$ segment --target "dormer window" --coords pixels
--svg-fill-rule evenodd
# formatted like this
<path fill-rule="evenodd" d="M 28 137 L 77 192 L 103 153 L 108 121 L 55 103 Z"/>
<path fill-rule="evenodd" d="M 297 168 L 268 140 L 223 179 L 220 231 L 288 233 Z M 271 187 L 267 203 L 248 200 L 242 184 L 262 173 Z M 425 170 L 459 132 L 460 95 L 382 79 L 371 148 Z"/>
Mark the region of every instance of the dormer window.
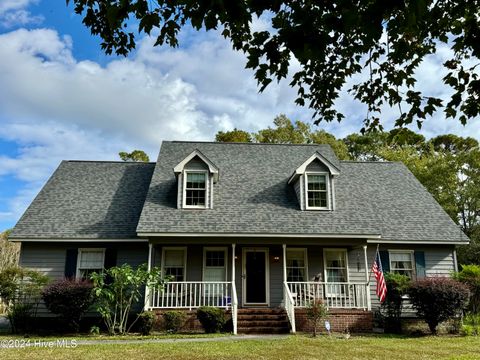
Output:
<path fill-rule="evenodd" d="M 328 198 L 328 174 L 312 173 L 305 173 L 306 183 L 306 209 L 329 209 Z"/>
<path fill-rule="evenodd" d="M 187 156 L 178 164 L 174 168 L 174 172 L 177 178 L 178 183 L 177 206 L 180 209 L 209 209 L 213 208 L 213 202 L 214 184 L 219 180 L 219 169 L 203 154 L 199 150 L 195 150 Z"/>
<path fill-rule="evenodd" d="M 207 190 L 207 181 L 208 173 L 203 171 L 190 171 L 186 170 L 184 180 L 185 178 L 184 191 L 184 207 L 199 208 L 206 208 Z"/>

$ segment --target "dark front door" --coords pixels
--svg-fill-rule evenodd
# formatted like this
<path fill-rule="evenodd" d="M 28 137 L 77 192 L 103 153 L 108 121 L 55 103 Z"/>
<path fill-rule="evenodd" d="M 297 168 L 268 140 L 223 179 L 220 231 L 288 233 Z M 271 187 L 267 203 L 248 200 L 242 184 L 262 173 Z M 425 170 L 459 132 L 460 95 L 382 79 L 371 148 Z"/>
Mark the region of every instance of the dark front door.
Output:
<path fill-rule="evenodd" d="M 245 289 L 246 292 L 245 297 L 245 302 L 248 304 L 263 304 L 267 303 L 266 290 L 266 251 L 253 251 L 247 250 L 245 256 L 245 280 L 246 284 Z"/>

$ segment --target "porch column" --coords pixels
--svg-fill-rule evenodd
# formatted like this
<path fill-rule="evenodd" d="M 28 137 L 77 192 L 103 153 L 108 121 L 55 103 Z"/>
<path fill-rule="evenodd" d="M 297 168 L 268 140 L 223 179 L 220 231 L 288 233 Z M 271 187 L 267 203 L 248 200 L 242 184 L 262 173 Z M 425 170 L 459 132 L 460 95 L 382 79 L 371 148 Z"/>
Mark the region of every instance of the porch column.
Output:
<path fill-rule="evenodd" d="M 153 248 L 153 244 L 151 243 L 149 243 L 149 247 L 147 265 L 147 271 L 150 272 L 152 267 L 152 260 Z M 145 286 L 145 303 L 144 308 L 145 310 L 149 310 L 150 306 L 150 290 L 149 286 Z"/>
<path fill-rule="evenodd" d="M 235 261 L 236 251 L 235 253 L 236 244 L 232 243 L 232 281 L 234 284 L 235 280 Z"/>
<path fill-rule="evenodd" d="M 364 254 L 365 268 L 365 274 L 366 292 L 367 308 L 370 312 L 371 308 L 371 301 L 370 286 L 370 282 L 369 269 L 367 251 L 367 245 L 363 245 Z"/>
<path fill-rule="evenodd" d="M 287 282 L 287 278 L 286 261 L 286 244 L 282 244 L 283 252 L 283 279 L 284 283 Z"/>

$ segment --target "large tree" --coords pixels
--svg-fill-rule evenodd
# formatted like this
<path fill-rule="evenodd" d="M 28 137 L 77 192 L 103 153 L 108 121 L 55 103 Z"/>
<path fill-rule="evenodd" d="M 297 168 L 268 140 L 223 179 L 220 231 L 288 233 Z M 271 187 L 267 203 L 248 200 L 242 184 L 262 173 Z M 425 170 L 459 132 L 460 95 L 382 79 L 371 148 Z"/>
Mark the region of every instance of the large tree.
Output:
<path fill-rule="evenodd" d="M 130 153 L 126 152 L 119 152 L 119 157 L 120 157 L 122 161 L 129 162 L 148 162 L 150 161 L 149 157 L 144 151 L 140 150 L 134 150 Z"/>
<path fill-rule="evenodd" d="M 380 111 L 384 105 L 398 108 L 397 126 L 414 122 L 421 126 L 423 120 L 442 107 L 446 117 L 458 118 L 462 123 L 480 114 L 480 82 L 477 69 L 480 51 L 480 31 L 479 0 L 355 0 L 316 1 L 296 0 L 227 0 L 205 1 L 181 0 L 66 0 L 74 3 L 75 12 L 83 17 L 83 22 L 93 34 L 101 37 L 104 52 L 126 55 L 135 48 L 137 39 L 142 32 L 156 37 L 155 45 L 179 46 L 179 30 L 188 25 L 198 30 L 219 30 L 225 38 L 230 40 L 234 48 L 247 54 L 247 67 L 253 69 L 261 91 L 273 81 L 286 78 L 290 69 L 295 68 L 290 85 L 296 87 L 298 95 L 295 103 L 313 108 L 316 121 L 342 120 L 344 116 L 335 105 L 340 92 L 345 89 L 354 98 L 366 104 L 368 109 L 364 122 L 367 128 L 381 128 Z M 416 79 L 419 66 L 426 57 L 437 53 L 448 56 L 443 65 L 445 72 L 437 71 L 438 81 L 451 89 L 446 104 L 434 93 L 423 93 Z M 265 30 L 256 30 L 251 23 L 258 16 L 271 25 Z M 353 85 L 345 86 L 350 78 Z M 293 63 L 301 65 L 292 67 Z"/>

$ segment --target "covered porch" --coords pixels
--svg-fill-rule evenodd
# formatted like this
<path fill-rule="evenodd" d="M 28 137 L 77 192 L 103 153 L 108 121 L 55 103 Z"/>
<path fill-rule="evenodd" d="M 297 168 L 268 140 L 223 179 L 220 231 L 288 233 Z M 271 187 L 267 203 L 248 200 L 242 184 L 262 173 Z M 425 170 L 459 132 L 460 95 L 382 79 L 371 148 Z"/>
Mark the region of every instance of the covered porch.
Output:
<path fill-rule="evenodd" d="M 367 245 L 353 242 L 341 248 L 332 244 L 310 244 L 302 246 L 290 243 L 280 243 L 261 246 L 241 241 L 226 245 L 214 242 L 203 245 L 196 243 L 187 243 L 173 246 L 169 243 L 149 243 L 148 267 L 161 266 L 163 275 L 168 275 L 173 278 L 161 289 L 152 288 L 146 289 L 145 308 L 152 310 L 179 309 L 192 310 L 202 306 L 212 306 L 227 309 L 231 314 L 233 325 L 233 332 L 237 333 L 237 315 L 239 309 L 256 308 L 283 308 L 288 317 L 291 333 L 296 331 L 295 311 L 305 308 L 314 300 L 322 300 L 329 309 L 371 310 L 370 291 L 368 284 L 368 268 Z"/>

